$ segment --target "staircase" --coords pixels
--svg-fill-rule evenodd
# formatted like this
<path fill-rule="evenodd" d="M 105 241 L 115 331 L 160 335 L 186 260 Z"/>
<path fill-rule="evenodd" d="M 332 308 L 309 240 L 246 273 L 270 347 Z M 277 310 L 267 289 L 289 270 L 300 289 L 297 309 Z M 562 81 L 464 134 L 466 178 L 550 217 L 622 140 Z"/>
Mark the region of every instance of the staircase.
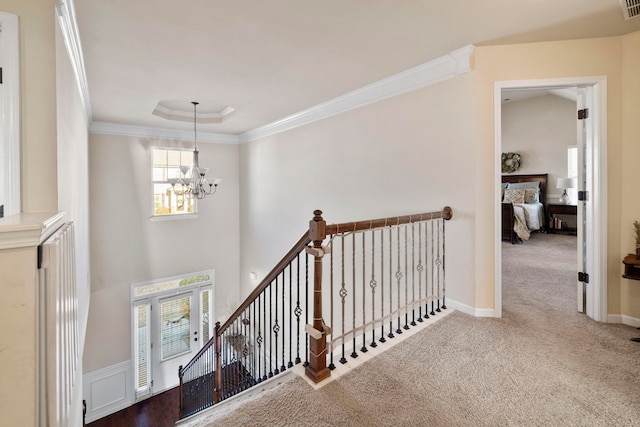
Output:
<path fill-rule="evenodd" d="M 392 339 L 445 308 L 445 221 L 452 218 L 452 208 L 446 207 L 441 211 L 331 225 L 326 224 L 320 211 L 315 211 L 308 230 L 229 318 L 224 324 L 217 323 L 214 336 L 187 365 L 179 368 L 180 386 L 180 418 L 188 417 L 302 363 L 307 377 L 316 383 L 328 378 L 335 367 L 334 356 L 341 365 L 348 363 L 347 355 L 353 359 L 384 341 Z M 323 307 L 327 307 L 329 313 L 323 313 Z"/>

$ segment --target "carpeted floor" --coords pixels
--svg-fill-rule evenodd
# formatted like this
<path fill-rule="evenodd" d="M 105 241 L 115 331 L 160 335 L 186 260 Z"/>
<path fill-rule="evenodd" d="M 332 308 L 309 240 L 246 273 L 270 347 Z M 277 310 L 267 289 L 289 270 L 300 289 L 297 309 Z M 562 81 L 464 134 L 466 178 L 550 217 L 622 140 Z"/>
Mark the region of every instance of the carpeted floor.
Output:
<path fill-rule="evenodd" d="M 575 236 L 535 234 L 530 241 L 520 245 L 503 244 L 503 319 L 476 318 L 455 312 L 317 391 L 297 377 L 238 406 L 213 413 L 198 425 L 205 426 L 538 426 L 640 426 L 640 344 L 628 340 L 640 332 L 629 326 L 599 324 L 576 312 L 575 257 Z"/>

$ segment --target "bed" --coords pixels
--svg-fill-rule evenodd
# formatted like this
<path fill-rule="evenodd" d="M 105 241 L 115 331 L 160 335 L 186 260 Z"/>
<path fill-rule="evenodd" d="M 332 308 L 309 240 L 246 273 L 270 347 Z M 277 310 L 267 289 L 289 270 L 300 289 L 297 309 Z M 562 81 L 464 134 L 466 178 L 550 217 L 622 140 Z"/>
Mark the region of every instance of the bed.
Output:
<path fill-rule="evenodd" d="M 502 175 L 502 201 L 501 205 L 502 225 L 502 240 L 517 243 L 527 240 L 531 231 L 545 231 L 545 209 L 548 174 L 531 174 L 527 175 Z M 525 190 L 523 192 L 512 190 Z M 522 193 L 523 198 L 519 199 Z"/>

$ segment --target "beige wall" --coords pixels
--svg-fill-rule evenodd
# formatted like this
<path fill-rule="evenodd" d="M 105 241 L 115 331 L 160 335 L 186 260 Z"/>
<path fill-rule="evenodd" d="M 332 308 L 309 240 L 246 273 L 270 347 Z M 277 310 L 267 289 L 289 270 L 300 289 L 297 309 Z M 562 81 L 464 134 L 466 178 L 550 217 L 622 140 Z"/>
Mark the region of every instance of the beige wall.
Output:
<path fill-rule="evenodd" d="M 620 294 L 620 265 L 622 257 L 632 248 L 621 250 L 621 239 L 622 185 L 628 174 L 621 167 L 623 142 L 622 137 L 623 114 L 622 71 L 623 57 L 628 58 L 634 55 L 631 42 L 626 43 L 631 49 L 623 55 L 623 39 L 619 37 L 516 45 L 477 47 L 475 54 L 475 60 L 477 84 L 477 111 L 479 155 L 477 161 L 478 174 L 477 179 L 478 206 L 477 213 L 479 235 L 476 241 L 480 244 L 476 249 L 477 279 L 478 283 L 476 304 L 480 307 L 493 307 L 493 217 L 496 211 L 491 199 L 494 190 L 493 175 L 493 89 L 495 81 L 510 80 L 555 78 L 583 76 L 607 76 L 607 115 L 608 245 L 607 273 L 608 281 L 608 310 L 610 314 L 620 313 L 620 300 L 627 300 L 629 296 Z M 640 314 L 640 305 L 622 314 L 639 318 Z M 637 100 L 640 93 L 631 91 L 625 86 L 625 92 L 629 98 Z M 632 101 L 628 101 L 625 109 L 631 108 Z"/>
<path fill-rule="evenodd" d="M 620 247 L 619 252 L 621 256 L 634 252 L 635 243 L 632 225 L 634 221 L 640 221 L 640 78 L 640 31 L 622 38 L 622 85 L 624 89 L 622 93 L 622 136 L 621 169 L 622 175 L 620 192 L 621 208 L 619 213 L 620 219 Z M 620 307 L 620 314 L 640 318 L 640 282 L 621 278 L 620 291 L 621 298 Z M 622 274 L 623 266 L 619 264 L 613 274 Z"/>
<path fill-rule="evenodd" d="M 18 15 L 20 28 L 21 81 L 22 137 L 22 212 L 52 212 L 57 210 L 56 162 L 51 160 L 56 158 L 56 58 L 55 35 L 56 16 L 55 11 L 56 0 L 1 0 L 0 10 Z"/>
<path fill-rule="evenodd" d="M 476 196 L 474 192 L 476 146 L 475 141 L 473 115 L 475 87 L 473 77 L 468 74 L 452 80 L 396 97 L 241 146 L 241 268 L 242 292 L 245 296 L 290 248 L 307 228 L 314 209 L 322 209 L 327 222 L 332 223 L 415 213 L 441 209 L 447 204 L 454 208 L 454 220 L 447 223 L 447 282 L 451 285 L 446 296 L 468 305 L 473 305 L 475 288 L 474 267 L 475 212 Z M 252 270 L 259 276 L 255 283 L 250 283 L 249 274 Z"/>
<path fill-rule="evenodd" d="M 216 281 L 216 317 L 227 314 L 239 304 L 238 275 L 239 244 L 238 179 L 238 147 L 234 145 L 200 143 L 200 164 L 208 167 L 223 180 L 216 194 L 199 201 L 199 218 L 158 221 L 150 221 L 152 197 L 150 148 L 154 146 L 175 147 L 192 147 L 193 142 L 182 142 L 144 138 L 91 134 L 89 147 L 91 248 L 91 304 L 85 349 L 84 368 L 87 373 L 131 359 L 131 309 L 130 288 L 131 284 L 214 268 Z"/>

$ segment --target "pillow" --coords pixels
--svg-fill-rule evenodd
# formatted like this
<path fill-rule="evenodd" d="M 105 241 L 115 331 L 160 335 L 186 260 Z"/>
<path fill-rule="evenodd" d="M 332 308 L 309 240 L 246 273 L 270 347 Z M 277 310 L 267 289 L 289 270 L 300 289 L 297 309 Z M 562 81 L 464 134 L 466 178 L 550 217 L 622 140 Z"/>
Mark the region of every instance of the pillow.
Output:
<path fill-rule="evenodd" d="M 512 189 L 539 189 L 540 183 L 539 181 L 531 181 L 529 182 L 509 183 L 507 188 Z"/>
<path fill-rule="evenodd" d="M 524 198 L 524 203 L 528 204 L 539 203 L 539 190 L 537 189 L 525 189 Z"/>
<path fill-rule="evenodd" d="M 524 203 L 524 199 L 525 189 L 513 189 L 507 188 L 504 193 L 504 197 L 503 202 L 506 203 Z"/>

